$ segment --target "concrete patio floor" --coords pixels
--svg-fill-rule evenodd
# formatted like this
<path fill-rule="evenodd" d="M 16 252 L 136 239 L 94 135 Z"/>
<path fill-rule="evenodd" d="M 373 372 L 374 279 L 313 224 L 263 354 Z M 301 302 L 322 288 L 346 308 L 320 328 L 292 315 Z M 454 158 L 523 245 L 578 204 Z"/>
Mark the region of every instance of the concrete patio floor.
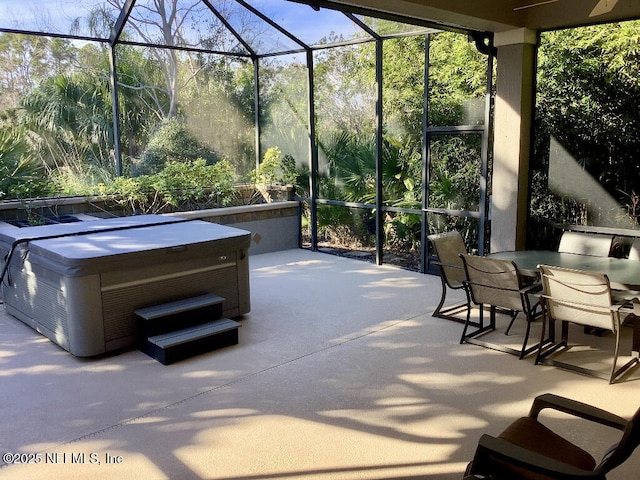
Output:
<path fill-rule="evenodd" d="M 535 395 L 550 391 L 598 406 L 629 418 L 640 404 L 640 371 L 616 384 L 547 366 L 534 366 L 531 358 L 524 359 L 472 345 L 458 343 L 462 325 L 430 316 L 440 296 L 440 280 L 436 277 L 303 250 L 291 250 L 250 257 L 252 312 L 241 319 L 240 344 L 166 366 L 135 350 L 95 359 L 77 359 L 15 319 L 0 311 L 0 412 L 0 452 L 31 455 L 36 464 L 0 466 L 0 479 L 238 479 L 460 479 L 482 432 L 497 434 L 515 418 L 526 414 Z M 616 433 L 552 414 L 547 421 L 595 453 L 602 452 L 618 438 Z M 640 450 L 610 475 L 611 479 L 638 478 L 640 455 Z"/>

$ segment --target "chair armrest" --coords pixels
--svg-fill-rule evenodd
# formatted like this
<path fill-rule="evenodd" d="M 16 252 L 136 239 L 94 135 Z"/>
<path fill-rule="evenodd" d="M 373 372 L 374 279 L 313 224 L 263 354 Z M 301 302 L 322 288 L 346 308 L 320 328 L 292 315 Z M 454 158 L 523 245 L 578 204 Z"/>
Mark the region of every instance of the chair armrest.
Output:
<path fill-rule="evenodd" d="M 521 289 L 510 288 L 492 285 L 488 285 L 483 283 L 468 281 L 470 280 L 463 280 L 462 283 L 468 286 L 474 285 L 485 288 L 490 289 L 501 291 L 518 293 L 522 295 L 532 295 L 537 296 L 541 291 L 541 285 L 533 285 L 521 288 Z"/>
<path fill-rule="evenodd" d="M 628 424 L 628 420 L 599 408 L 574 400 L 548 393 L 539 396 L 535 398 L 529 414 L 531 418 L 537 419 L 538 415 L 543 409 L 548 408 L 576 416 L 583 419 L 620 430 L 624 430 Z"/>
<path fill-rule="evenodd" d="M 611 288 L 612 298 L 615 303 L 620 303 L 633 302 L 634 300 L 639 301 L 640 297 L 640 291 L 632 290 L 625 290 L 615 289 Z"/>
<path fill-rule="evenodd" d="M 500 438 L 493 437 L 485 434 L 480 438 L 473 463 L 472 473 L 487 474 L 493 473 L 489 471 L 483 471 L 486 467 L 490 457 L 497 458 L 509 464 L 559 480 L 578 479 L 594 479 L 605 480 L 604 473 L 580 469 L 520 447 Z"/>
<path fill-rule="evenodd" d="M 621 309 L 629 310 L 636 316 L 640 317 L 640 300 L 638 297 L 638 292 L 626 291 L 612 291 L 612 297 L 615 304 L 613 308 L 617 310 L 623 310 Z"/>

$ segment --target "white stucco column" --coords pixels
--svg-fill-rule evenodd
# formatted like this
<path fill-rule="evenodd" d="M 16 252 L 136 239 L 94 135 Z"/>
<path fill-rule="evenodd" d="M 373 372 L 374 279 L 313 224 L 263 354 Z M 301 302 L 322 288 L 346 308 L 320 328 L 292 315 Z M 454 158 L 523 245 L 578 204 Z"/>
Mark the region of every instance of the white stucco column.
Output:
<path fill-rule="evenodd" d="M 534 101 L 534 83 L 537 35 L 535 31 L 524 29 L 519 29 L 506 32 L 497 33 L 494 40 L 497 51 L 496 96 L 494 122 L 494 148 L 492 192 L 490 207 L 491 223 L 490 252 L 521 249 L 525 247 L 528 192 L 528 186 L 532 117 Z"/>

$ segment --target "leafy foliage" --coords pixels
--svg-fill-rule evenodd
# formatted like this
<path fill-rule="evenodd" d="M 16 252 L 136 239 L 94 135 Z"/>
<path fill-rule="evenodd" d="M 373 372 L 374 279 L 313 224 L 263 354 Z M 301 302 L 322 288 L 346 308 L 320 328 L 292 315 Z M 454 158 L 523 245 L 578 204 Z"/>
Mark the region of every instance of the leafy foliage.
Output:
<path fill-rule="evenodd" d="M 254 65 L 247 59 L 231 59 L 222 55 L 120 44 L 116 46 L 121 147 L 137 178 L 114 179 L 113 101 L 109 75 L 109 49 L 95 43 L 80 47 L 69 40 L 4 33 L 0 35 L 1 144 L 2 192 L 4 198 L 46 194 L 51 178 L 59 193 L 119 192 L 133 211 L 156 211 L 188 207 L 198 200 L 210 204 L 225 203 L 219 195 L 231 195 L 227 179 L 238 173 L 245 179 L 254 165 L 254 108 L 261 107 L 262 145 L 269 148 L 260 167 L 253 172 L 253 180 L 265 183 L 293 183 L 308 163 L 309 97 L 305 59 L 292 54 L 282 61 L 261 59 L 260 104 L 254 99 Z M 445 32 L 430 35 L 426 46 L 424 36 L 387 39 L 383 42 L 383 120 L 382 171 L 376 172 L 376 43 L 364 43 L 314 51 L 316 134 L 321 148 L 320 195 L 328 199 L 367 204 L 367 209 L 325 206 L 319 210 L 321 225 L 339 235 L 353 234 L 364 244 L 371 241 L 378 172 L 382 176 L 383 205 L 419 210 L 423 201 L 422 158 L 425 52 L 428 45 L 429 90 L 426 115 L 429 126 L 481 124 L 486 86 L 486 60 L 464 36 Z M 543 33 L 539 59 L 535 152 L 532 163 L 531 216 L 532 238 L 543 240 L 545 226 L 552 222 L 590 223 L 589 206 L 555 195 L 547 189 L 550 138 L 557 140 L 583 168 L 626 208 L 636 223 L 640 208 L 637 154 L 640 149 L 640 119 L 636 113 L 640 91 L 640 21 Z M 477 210 L 479 199 L 479 150 L 477 136 L 450 134 L 431 142 L 428 206 L 453 210 Z M 419 214 L 387 213 L 384 226 L 388 245 L 411 249 L 418 247 Z M 136 32 L 142 38 L 171 47 L 183 44 L 180 21 L 167 10 L 149 15 L 149 30 Z M 475 220 L 431 215 L 430 229 L 467 228 L 470 238 L 477 237 Z M 203 20 L 198 39 L 212 49 L 235 41 Z M 104 9 L 90 17 L 93 30 L 104 30 L 113 20 Z M 393 25 L 380 20 L 366 19 L 375 30 L 392 32 Z M 203 12 L 198 2 L 183 6 L 191 15 Z M 123 0 L 108 0 L 111 6 L 123 6 Z M 219 158 L 232 160 L 234 168 Z"/>
<path fill-rule="evenodd" d="M 29 157 L 27 145 L 20 131 L 13 129 L 0 130 L 0 199 L 13 198 L 31 198 L 47 194 L 51 191 L 52 186 L 43 173 L 43 169 Z"/>
<path fill-rule="evenodd" d="M 383 117 L 385 121 L 382 149 L 382 202 L 388 206 L 420 210 L 422 203 L 422 141 L 423 133 L 425 36 L 415 36 L 384 41 L 383 56 Z M 367 115 L 374 111 L 372 101 L 337 101 L 332 95 L 323 108 L 332 110 L 331 120 L 319 114 L 319 145 L 326 162 L 319 177 L 319 195 L 324 198 L 375 205 L 376 201 L 376 144 L 373 123 Z M 483 114 L 486 89 L 486 58 L 475 50 L 475 46 L 459 35 L 439 32 L 430 36 L 430 95 L 428 107 L 428 121 L 430 125 L 457 125 L 484 121 L 473 109 L 479 104 Z M 476 135 L 442 135 L 431 144 L 429 206 L 457 210 L 478 210 L 480 195 L 480 146 Z M 350 93 L 350 99 L 363 98 L 363 92 L 370 93 L 375 80 L 374 45 L 368 44 L 358 48 L 359 59 L 356 64 L 352 60 L 354 49 L 337 49 L 325 55 L 329 61 L 316 83 L 322 92 L 324 79 L 347 79 L 341 87 L 343 92 L 351 92 L 351 82 L 355 79 L 363 85 L 358 97 Z M 331 230 L 331 236 L 338 237 L 350 230 L 353 242 L 366 245 L 371 239 L 374 211 L 370 210 L 326 206 L 318 211 L 320 232 Z M 386 247 L 412 251 L 419 246 L 422 215 L 415 213 L 386 212 L 384 219 Z M 477 239 L 477 222 L 456 221 L 456 225 L 469 230 L 469 239 Z M 343 68 L 359 68 L 359 73 L 350 72 L 340 75 L 331 72 L 343 72 Z M 434 220 L 430 225 L 433 230 L 449 226 Z M 360 118 L 357 127 L 352 128 L 347 119 Z M 357 110 L 344 115 L 342 108 Z"/>
<path fill-rule="evenodd" d="M 109 168 L 112 161 L 110 147 L 112 143 L 111 104 L 110 90 L 105 82 L 96 81 L 94 77 L 81 73 L 68 75 L 60 74 L 47 78 L 35 89 L 21 98 L 22 116 L 22 124 L 31 131 L 34 137 L 33 150 L 40 158 L 42 163 L 50 168 L 64 167 L 77 169 L 84 165 L 94 165 Z"/>
<path fill-rule="evenodd" d="M 533 247 L 548 244 L 553 233 L 549 226 L 552 222 L 563 223 L 592 224 L 593 206 L 571 198 L 562 198 L 547 189 L 551 138 L 562 146 L 583 170 L 600 183 L 605 190 L 623 206 L 627 206 L 630 218 L 637 222 L 636 192 L 640 192 L 640 177 L 637 164 L 637 153 L 640 149 L 640 119 L 636 113 L 640 95 L 640 21 L 623 23 L 595 26 L 544 33 L 539 52 L 535 152 L 533 160 L 532 187 L 530 214 L 531 218 L 529 239 Z"/>
<path fill-rule="evenodd" d="M 132 213 L 159 213 L 217 207 L 229 205 L 235 196 L 234 175 L 233 167 L 228 161 L 222 160 L 213 165 L 207 165 L 205 159 L 197 159 L 193 161 L 178 162 L 174 161 L 168 162 L 163 170 L 155 174 L 135 177 L 117 177 L 108 185 L 100 185 L 100 194 L 113 196 L 116 203 L 127 208 Z"/>
<path fill-rule="evenodd" d="M 484 107 L 483 102 L 486 91 L 486 57 L 477 51 L 473 43 L 467 41 L 458 34 L 443 32 L 432 36 L 430 48 L 430 80 L 429 91 L 430 99 L 429 124 L 438 126 L 445 125 L 477 124 L 482 120 L 482 116 L 478 116 L 476 106 L 480 100 L 481 107 L 479 111 L 483 112 Z"/>
<path fill-rule="evenodd" d="M 364 44 L 338 47 L 324 50 L 316 54 L 316 65 L 314 69 L 314 95 L 316 102 L 317 128 L 321 136 L 331 135 L 337 131 L 345 131 L 364 136 L 371 135 L 375 130 L 375 52 L 372 44 Z"/>
<path fill-rule="evenodd" d="M 475 210 L 479 209 L 480 187 L 480 138 L 467 136 L 448 136 L 434 140 L 432 144 L 432 160 L 431 169 L 429 206 L 454 210 Z"/>
<path fill-rule="evenodd" d="M 136 174 L 151 174 L 160 172 L 169 162 L 190 161 L 203 158 L 207 163 L 212 164 L 216 162 L 217 158 L 216 154 L 202 144 L 191 134 L 182 120 L 178 118 L 169 118 L 164 121 L 156 133 L 149 142 L 145 151 L 142 155 L 139 163 L 133 167 Z"/>
<path fill-rule="evenodd" d="M 278 185 L 295 185 L 299 174 L 296 170 L 295 160 L 289 155 L 284 156 L 278 147 L 272 147 L 266 151 L 263 160 L 258 167 L 251 174 L 252 182 L 259 184 L 263 184 L 267 186 Z"/>

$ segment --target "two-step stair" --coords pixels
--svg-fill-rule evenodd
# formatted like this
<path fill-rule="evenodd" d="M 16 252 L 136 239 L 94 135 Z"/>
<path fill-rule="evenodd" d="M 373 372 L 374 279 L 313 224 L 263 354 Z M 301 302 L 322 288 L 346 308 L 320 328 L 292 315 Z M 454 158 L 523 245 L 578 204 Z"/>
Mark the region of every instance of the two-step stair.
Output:
<path fill-rule="evenodd" d="M 147 307 L 135 310 L 135 314 L 140 318 L 141 344 L 140 350 L 153 358 L 166 365 L 203 353 L 219 348 L 237 344 L 239 323 L 227 318 L 222 318 L 222 306 L 223 298 L 212 294 L 207 294 L 163 304 Z"/>

